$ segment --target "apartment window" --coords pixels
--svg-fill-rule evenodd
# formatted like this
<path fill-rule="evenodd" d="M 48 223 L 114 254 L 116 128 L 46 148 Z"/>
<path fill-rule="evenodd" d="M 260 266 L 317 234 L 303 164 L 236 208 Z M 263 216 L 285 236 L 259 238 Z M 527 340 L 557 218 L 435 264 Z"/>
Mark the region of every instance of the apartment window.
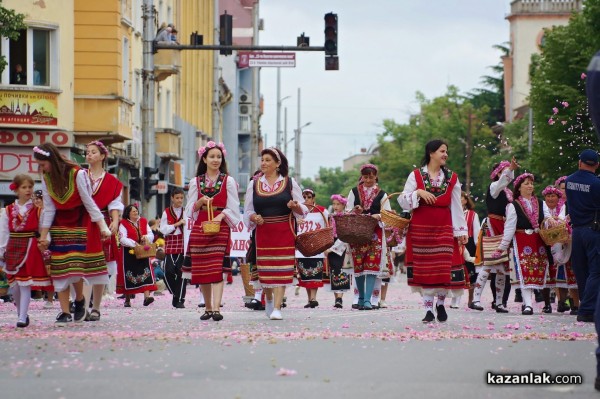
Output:
<path fill-rule="evenodd" d="M 126 22 L 127 24 L 131 26 L 132 24 L 132 0 L 121 0 L 121 15 L 122 21 Z"/>
<path fill-rule="evenodd" d="M 57 31 L 53 29 L 32 28 L 21 31 L 18 40 L 14 41 L 3 37 L 1 41 L 0 48 L 1 53 L 5 56 L 8 63 L 0 78 L 1 84 L 6 85 L 51 86 L 52 82 L 57 81 L 58 68 L 53 68 L 54 63 L 51 61 L 56 57 L 57 51 Z"/>
<path fill-rule="evenodd" d="M 133 25 L 136 32 L 142 33 L 143 28 L 142 9 L 142 0 L 134 0 L 133 9 L 132 8 L 133 21 Z"/>
<path fill-rule="evenodd" d="M 130 75 L 129 59 L 130 55 L 129 44 L 129 39 L 125 37 L 123 38 L 122 65 L 122 69 L 123 91 L 123 97 L 128 98 L 130 97 L 129 90 L 130 80 L 129 73 Z"/>
<path fill-rule="evenodd" d="M 136 126 L 141 126 L 141 117 L 142 109 L 141 104 L 142 96 L 142 92 L 141 73 L 136 70 L 135 77 L 135 97 L 134 101 L 137 105 L 134 118 Z"/>
<path fill-rule="evenodd" d="M 172 104 L 171 90 L 166 90 L 166 113 L 167 117 L 165 123 L 165 127 L 170 128 L 172 127 L 172 120 L 167 116 L 172 115 L 173 115 Z"/>

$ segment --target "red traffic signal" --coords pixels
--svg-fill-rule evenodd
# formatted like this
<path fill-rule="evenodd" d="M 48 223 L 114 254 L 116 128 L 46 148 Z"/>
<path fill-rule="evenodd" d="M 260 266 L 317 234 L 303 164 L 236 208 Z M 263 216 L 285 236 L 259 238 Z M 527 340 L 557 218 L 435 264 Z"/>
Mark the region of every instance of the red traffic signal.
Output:
<path fill-rule="evenodd" d="M 325 25 L 325 31 L 324 29 L 325 37 L 325 41 L 324 46 L 326 55 L 338 55 L 338 21 L 337 14 L 329 13 L 324 15 Z"/>

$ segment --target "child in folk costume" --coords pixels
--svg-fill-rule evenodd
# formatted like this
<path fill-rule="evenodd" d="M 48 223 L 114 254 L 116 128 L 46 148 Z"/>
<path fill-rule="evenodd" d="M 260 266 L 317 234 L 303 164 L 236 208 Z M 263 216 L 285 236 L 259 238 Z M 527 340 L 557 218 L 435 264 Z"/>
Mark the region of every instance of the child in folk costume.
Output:
<path fill-rule="evenodd" d="M 32 200 L 33 204 L 37 209 L 38 215 L 40 215 L 39 219 L 41 219 L 41 215 L 43 211 L 43 195 L 42 190 L 36 190 L 33 195 Z M 52 285 L 50 289 L 45 290 L 46 300 L 44 306 L 45 309 L 50 309 L 54 307 L 54 297 L 55 293 Z"/>
<path fill-rule="evenodd" d="M 150 291 L 157 291 L 156 282 L 153 269 L 148 258 L 137 259 L 134 248 L 141 245 L 144 246 L 153 244 L 154 236 L 147 220 L 140 215 L 137 205 L 128 205 L 123 212 L 123 218 L 120 223 L 119 230 L 119 235 L 123 260 L 117 276 L 117 293 L 125 295 L 124 307 L 131 307 L 131 297 L 137 293 L 144 293 L 144 298 L 143 305 L 148 306 L 154 302 L 154 298 L 150 295 Z"/>
<path fill-rule="evenodd" d="M 171 192 L 171 206 L 165 209 L 161 217 L 159 230 L 164 235 L 165 245 L 164 249 L 166 257 L 164 267 L 166 284 L 169 291 L 172 295 L 172 306 L 175 308 L 185 308 L 184 304 L 186 293 L 186 281 L 182 276 L 182 269 L 184 257 L 184 229 L 186 221 L 183 205 L 184 197 L 184 190 L 178 187 Z"/>
<path fill-rule="evenodd" d="M 111 174 L 107 173 L 104 169 L 109 154 L 108 150 L 101 141 L 93 141 L 87 145 L 86 159 L 89 165 L 88 173 L 92 190 L 92 197 L 102 213 L 111 233 L 111 239 L 103 241 L 103 248 L 109 276 L 113 279 L 116 279 L 117 269 L 117 264 L 120 259 L 120 255 L 116 238 L 118 233 L 120 215 L 124 208 L 122 200 L 122 193 L 123 185 L 116 177 Z M 98 284 L 93 286 L 87 285 L 84 286 L 84 295 L 86 299 L 86 304 L 89 303 L 90 295 L 93 288 L 93 306 L 86 320 L 93 321 L 97 321 L 101 318 L 100 307 L 105 285 L 103 284 Z"/>
<path fill-rule="evenodd" d="M 50 275 L 59 298 L 62 312 L 57 316 L 56 326 L 64 326 L 73 321 L 69 304 L 69 287 L 72 283 L 75 289 L 74 308 L 74 321 L 83 321 L 87 315 L 83 290 L 84 279 L 88 284 L 108 284 L 108 273 L 101 240 L 110 238 L 111 233 L 100 210 L 94 201 L 88 173 L 63 157 L 54 145 L 47 143 L 33 148 L 33 155 L 43 175 L 42 186 L 44 202 L 38 246 L 41 251 L 51 250 Z M 52 243 L 48 240 L 51 233 Z"/>
<path fill-rule="evenodd" d="M 498 257 L 512 245 L 514 255 L 516 276 L 521 289 L 524 302 L 522 314 L 527 315 L 533 314 L 532 300 L 533 288 L 542 289 L 546 286 L 548 267 L 548 259 L 546 246 L 539 234 L 539 227 L 544 218 L 542 199 L 535 198 L 534 191 L 534 176 L 530 173 L 523 173 L 514 180 L 513 202 L 508 204 L 506 210 L 506 219 L 502 241 L 492 257 Z"/>
<path fill-rule="evenodd" d="M 34 206 L 31 199 L 33 191 L 34 181 L 29 175 L 20 174 L 15 176 L 9 187 L 17 195 L 17 200 L 13 204 L 8 205 L 0 217 L 0 260 L 4 264 L 4 268 L 17 310 L 18 320 L 16 326 L 20 329 L 28 326 L 30 322 L 28 312 L 32 289 L 52 289 L 52 283 L 45 267 L 41 252 L 37 247 L 36 238 L 38 234 L 40 210 Z"/>
<path fill-rule="evenodd" d="M 227 173 L 226 152 L 224 145 L 210 141 L 198 150 L 199 160 L 196 178 L 191 181 L 189 187 L 186 214 L 195 221 L 190 235 L 188 251 L 191 258 L 191 284 L 200 284 L 205 301 L 206 311 L 199 319 L 219 321 L 223 319 L 220 310 L 224 284 L 223 279 L 224 269 L 230 268 L 230 228 L 238 224 L 241 219 L 236 181 Z M 204 231 L 203 223 L 209 221 L 209 206 L 214 210 L 214 217 L 213 221 L 219 224 L 219 231 L 215 234 L 209 234 Z"/>
<path fill-rule="evenodd" d="M 557 288 L 558 296 L 557 312 L 563 313 L 571 309 L 566 303 L 569 288 L 577 288 L 575 276 L 570 263 L 571 246 L 570 241 L 566 243 L 557 243 L 552 246 L 549 261 L 553 263 L 549 273 L 554 273 L 552 280 Z M 567 221 L 567 207 L 563 197 L 561 190 L 553 186 L 547 186 L 542 192 L 544 199 L 544 218 L 550 218 L 557 221 Z M 545 308 L 545 313 L 551 313 L 551 308 L 549 304 Z"/>
<path fill-rule="evenodd" d="M 255 251 L 259 282 L 265 293 L 265 311 L 268 318 L 272 320 L 283 320 L 281 310 L 286 287 L 294 284 L 295 242 L 295 237 L 289 226 L 289 215 L 293 214 L 298 218 L 303 218 L 309 211 L 303 203 L 302 192 L 295 180 L 288 176 L 288 161 L 284 154 L 277 148 L 271 147 L 264 149 L 261 153 L 261 175 L 255 176 L 253 183 L 248 186 L 245 197 L 244 216 L 244 222 L 251 229 L 255 229 Z"/>
<path fill-rule="evenodd" d="M 309 258 L 301 257 L 297 257 L 296 262 L 299 279 L 298 286 L 306 289 L 308 302 L 303 308 L 316 308 L 319 304 L 316 298 L 318 289 L 323 287 L 323 275 L 325 274 L 326 266 L 324 258 L 314 257 Z M 323 212 L 326 218 L 329 216 L 327 210 L 323 207 L 316 204 L 315 193 L 311 188 L 305 188 L 302 193 L 304 203 L 308 208 L 310 213 L 316 213 Z"/>
<path fill-rule="evenodd" d="M 481 233 L 487 236 L 493 236 L 502 235 L 504 231 L 506 210 L 507 205 L 513 200 L 513 193 L 507 188 L 514 177 L 514 172 L 519 166 L 513 156 L 511 162 L 503 161 L 493 166 L 490 176 L 492 182 L 488 188 L 486 195 L 486 204 L 488 215 L 485 225 L 486 229 Z M 468 304 L 469 308 L 480 311 L 483 311 L 480 300 L 490 275 L 493 276 L 491 287 L 494 292 L 494 307 L 498 313 L 507 313 L 507 300 L 510 289 L 506 287 L 507 282 L 510 283 L 509 270 L 509 264 L 506 262 L 495 265 L 490 265 L 482 264 L 478 269 L 478 275 L 474 285 L 473 294 L 473 300 Z"/>
<path fill-rule="evenodd" d="M 335 308 L 343 308 L 343 293 L 351 290 L 352 275 L 353 269 L 345 268 L 350 253 L 350 246 L 337 238 L 335 221 L 333 215 L 343 215 L 347 201 L 344 197 L 338 194 L 331 195 L 333 212 L 330 216 L 329 222 L 333 229 L 335 241 L 333 246 L 325 252 L 328 260 L 329 280 L 328 286 L 330 291 L 334 293 L 335 300 L 334 305 Z"/>
<path fill-rule="evenodd" d="M 559 310 L 567 307 L 566 311 L 570 310 L 570 315 L 577 315 L 579 306 L 579 293 L 575 278 L 575 276 L 569 256 L 568 267 L 564 269 L 564 274 L 562 269 L 559 264 L 557 274 L 561 276 L 559 280 L 557 276 L 557 286 L 561 285 L 565 285 L 565 280 L 568 287 L 568 294 L 569 304 L 564 303 L 562 307 L 559 303 Z M 568 215 L 568 205 L 566 201 L 566 182 L 567 176 L 560 176 L 555 182 L 554 186 L 561 191 L 563 197 L 559 200 L 559 204 L 563 203 L 564 213 L 566 214 L 565 218 L 568 222 L 569 229 L 571 229 L 570 222 Z M 566 259 L 567 251 L 563 251 L 564 259 Z"/>
<path fill-rule="evenodd" d="M 459 249 L 459 244 L 466 245 L 468 232 L 460 200 L 461 190 L 457 175 L 445 167 L 448 156 L 448 146 L 443 140 L 432 140 L 426 144 L 422 167 L 411 172 L 406 182 L 403 192 L 397 200 L 403 209 L 413 211 L 406 239 L 407 247 L 405 259 L 407 270 L 408 283 L 412 290 L 422 294 L 426 312 L 423 323 L 429 323 L 435 320 L 433 312 L 433 299 L 437 296 L 436 309 L 438 322 L 445 322 L 448 318 L 444 303 L 449 290 L 453 290 L 455 295 L 460 295 L 459 291 L 465 289 L 464 259 Z"/>
<path fill-rule="evenodd" d="M 373 241 L 360 245 L 350 244 L 356 285 L 359 293 L 358 304 L 358 309 L 370 310 L 374 307 L 371 302 L 373 292 L 378 278 L 386 267 L 387 257 L 387 247 L 384 243 L 383 225 L 380 221 L 375 230 Z M 381 220 L 380 212 L 382 208 L 391 211 L 391 207 L 387 199 L 387 195 L 378 185 L 378 168 L 372 164 L 365 164 L 360 168 L 361 175 L 358 185 L 349 192 L 346 207 L 347 212 L 369 215 L 377 220 Z"/>

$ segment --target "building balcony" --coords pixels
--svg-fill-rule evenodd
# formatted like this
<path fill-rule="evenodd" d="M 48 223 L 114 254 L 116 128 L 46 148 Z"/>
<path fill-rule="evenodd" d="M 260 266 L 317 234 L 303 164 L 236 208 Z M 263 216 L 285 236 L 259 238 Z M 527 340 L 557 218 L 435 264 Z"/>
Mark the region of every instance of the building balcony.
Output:
<path fill-rule="evenodd" d="M 181 52 L 178 50 L 160 49 L 154 56 L 154 65 L 155 81 L 161 81 L 172 75 L 179 74 L 181 66 Z"/>
<path fill-rule="evenodd" d="M 162 158 L 175 159 L 182 159 L 181 154 L 181 141 L 180 132 L 176 130 L 172 129 L 164 128 L 158 128 L 155 130 L 156 144 L 156 151 L 158 156 Z"/>
<path fill-rule="evenodd" d="M 516 0 L 511 3 L 511 15 L 520 14 L 569 14 L 577 11 L 581 11 L 583 7 L 583 0 L 565 0 L 559 1 L 537 0 Z"/>
<path fill-rule="evenodd" d="M 89 140 L 100 139 L 109 144 L 122 142 L 133 139 L 132 126 L 132 114 L 133 102 L 118 96 L 108 96 L 76 95 L 74 101 L 75 115 L 74 132 L 77 142 Z"/>

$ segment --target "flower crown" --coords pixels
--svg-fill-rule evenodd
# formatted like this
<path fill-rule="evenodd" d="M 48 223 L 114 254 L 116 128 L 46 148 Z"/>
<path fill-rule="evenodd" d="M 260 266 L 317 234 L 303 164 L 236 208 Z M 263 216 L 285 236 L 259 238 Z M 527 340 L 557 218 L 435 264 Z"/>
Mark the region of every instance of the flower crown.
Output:
<path fill-rule="evenodd" d="M 370 164 L 365 164 L 361 166 L 360 171 L 362 175 L 363 170 L 367 169 L 368 168 L 374 169 L 377 174 L 378 172 L 378 167 L 376 165 L 372 164 L 368 163 Z"/>
<path fill-rule="evenodd" d="M 33 148 L 33 152 L 37 153 L 46 157 L 50 157 L 51 153 L 42 149 L 37 146 L 34 146 Z"/>
<path fill-rule="evenodd" d="M 499 165 L 491 172 L 490 177 L 490 179 L 494 180 L 493 179 L 506 168 L 510 166 L 510 162 L 505 160 L 504 160 L 499 163 Z"/>
<path fill-rule="evenodd" d="M 567 176 L 561 176 L 555 181 L 554 185 L 557 189 L 559 187 L 561 183 L 565 182 L 567 178 Z"/>
<path fill-rule="evenodd" d="M 279 151 L 276 147 L 271 146 L 271 147 L 266 148 L 265 150 L 267 150 L 271 153 L 275 153 L 274 154 L 277 160 L 277 162 L 281 163 L 281 157 Z"/>
<path fill-rule="evenodd" d="M 13 183 L 10 183 L 9 188 L 11 191 L 15 191 L 18 187 L 16 183 L 15 182 L 11 182 Z"/>
<path fill-rule="evenodd" d="M 513 184 L 515 188 L 519 186 L 525 179 L 529 178 L 533 181 L 535 181 L 535 178 L 533 174 L 529 173 L 524 173 L 515 178 Z"/>
<path fill-rule="evenodd" d="M 558 196 L 559 199 L 563 197 L 562 191 L 558 189 L 553 186 L 548 186 L 542 191 L 542 195 L 545 196 L 550 194 L 554 194 Z"/>
<path fill-rule="evenodd" d="M 226 151 L 225 147 L 223 143 L 218 143 L 218 144 L 213 141 L 206 142 L 206 146 L 203 146 L 198 149 L 198 155 L 201 159 L 203 155 L 203 154 L 211 149 L 215 148 L 219 148 L 223 154 L 224 158 L 226 155 Z"/>
<path fill-rule="evenodd" d="M 331 196 L 330 199 L 332 201 L 336 200 L 337 201 L 344 205 L 348 204 L 347 203 L 347 199 L 342 196 L 343 195 L 337 194 L 335 194 Z"/>
<path fill-rule="evenodd" d="M 101 141 L 96 140 L 87 144 L 87 146 L 94 145 L 98 147 L 101 153 L 102 153 L 108 156 L 109 152 L 107 148 Z"/>

